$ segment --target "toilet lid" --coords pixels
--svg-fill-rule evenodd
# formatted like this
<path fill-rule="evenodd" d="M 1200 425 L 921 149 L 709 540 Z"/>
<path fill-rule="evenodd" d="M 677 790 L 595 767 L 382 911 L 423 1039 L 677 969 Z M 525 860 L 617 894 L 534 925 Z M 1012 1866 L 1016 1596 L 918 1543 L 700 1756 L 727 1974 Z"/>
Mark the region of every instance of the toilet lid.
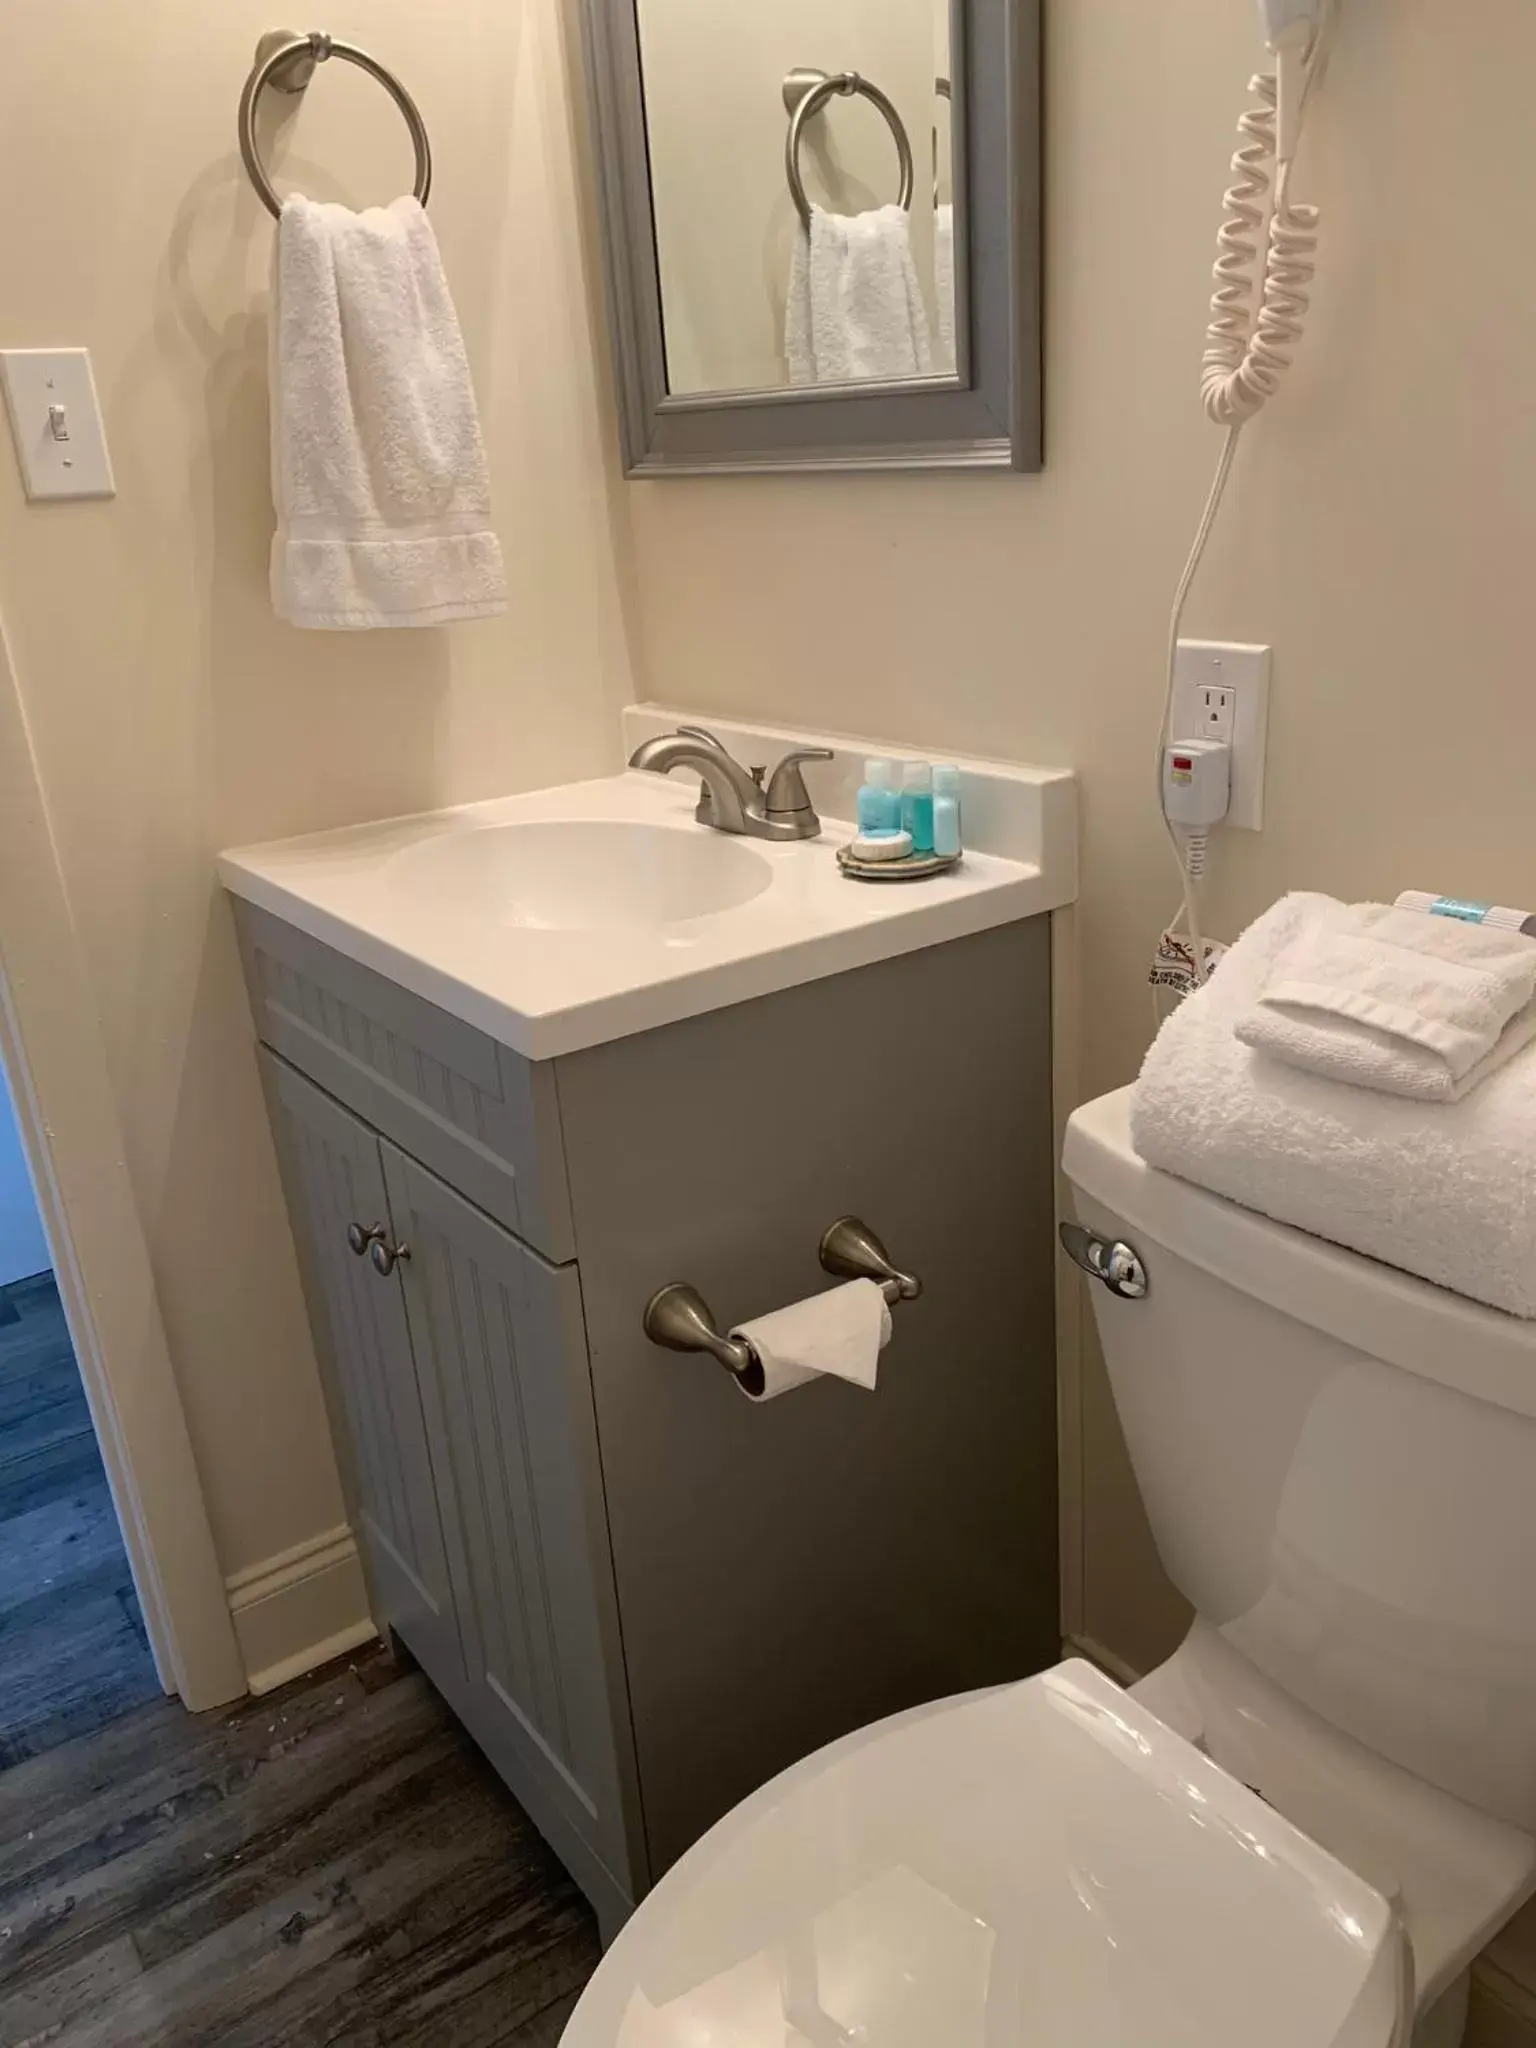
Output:
<path fill-rule="evenodd" d="M 1400 2003 L 1401 1936 L 1384 1900 L 1091 1667 L 1075 1661 L 1021 1685 L 936 1705 L 861 1732 L 791 1770 L 728 1816 L 666 1876 L 611 1948 L 564 2034 L 563 2048 L 1056 2048 L 1388 2048 Z"/>

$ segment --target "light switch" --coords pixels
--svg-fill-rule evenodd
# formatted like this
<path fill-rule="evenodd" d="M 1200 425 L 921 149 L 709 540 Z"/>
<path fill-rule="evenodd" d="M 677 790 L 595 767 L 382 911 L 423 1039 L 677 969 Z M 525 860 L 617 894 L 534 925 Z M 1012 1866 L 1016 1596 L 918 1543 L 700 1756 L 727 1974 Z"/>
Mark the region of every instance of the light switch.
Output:
<path fill-rule="evenodd" d="M 0 351 L 0 363 L 12 431 L 29 501 L 73 498 L 111 498 L 115 489 L 88 353 L 85 349 Z"/>

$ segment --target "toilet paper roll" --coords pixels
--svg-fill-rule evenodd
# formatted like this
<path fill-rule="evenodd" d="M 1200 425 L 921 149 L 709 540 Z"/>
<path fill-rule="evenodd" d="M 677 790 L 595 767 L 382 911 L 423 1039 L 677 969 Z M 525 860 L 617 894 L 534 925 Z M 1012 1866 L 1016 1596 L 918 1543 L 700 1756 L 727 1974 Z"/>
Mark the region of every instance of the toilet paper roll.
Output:
<path fill-rule="evenodd" d="M 876 1388 L 879 1356 L 892 1334 L 891 1316 L 882 1291 L 875 1281 L 861 1279 L 739 1326 L 730 1334 L 749 1343 L 762 1367 L 762 1391 L 743 1387 L 749 1399 L 769 1401 L 823 1376 L 834 1376 L 871 1392 Z"/>

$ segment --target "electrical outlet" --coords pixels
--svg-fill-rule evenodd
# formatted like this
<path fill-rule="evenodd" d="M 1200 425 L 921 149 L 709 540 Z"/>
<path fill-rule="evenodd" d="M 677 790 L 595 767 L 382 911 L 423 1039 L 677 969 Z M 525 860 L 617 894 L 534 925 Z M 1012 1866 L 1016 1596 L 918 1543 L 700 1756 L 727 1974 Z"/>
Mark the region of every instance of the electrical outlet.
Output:
<path fill-rule="evenodd" d="M 1262 830 L 1269 689 L 1272 650 L 1267 646 L 1182 640 L 1177 649 L 1171 741 L 1202 739 L 1228 742 L 1232 749 L 1232 796 L 1226 826 L 1238 829 Z"/>
<path fill-rule="evenodd" d="M 1235 732 L 1236 688 L 1225 685 L 1207 685 L 1200 690 L 1198 698 L 1199 733 L 1186 736 L 1232 743 Z"/>

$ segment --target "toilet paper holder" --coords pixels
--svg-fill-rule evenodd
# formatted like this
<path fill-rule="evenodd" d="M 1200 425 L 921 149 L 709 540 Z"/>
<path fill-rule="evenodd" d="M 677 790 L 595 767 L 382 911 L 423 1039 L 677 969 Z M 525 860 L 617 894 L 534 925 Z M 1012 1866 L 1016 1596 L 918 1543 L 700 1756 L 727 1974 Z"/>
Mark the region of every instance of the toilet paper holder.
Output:
<path fill-rule="evenodd" d="M 723 1335 L 708 1304 L 693 1286 L 679 1282 L 663 1287 L 649 1301 L 642 1317 L 645 1334 L 657 1346 L 687 1353 L 709 1353 L 750 1392 L 762 1392 L 762 1368 L 749 1343 Z M 838 1278 L 875 1280 L 890 1307 L 919 1299 L 923 1289 L 919 1277 L 899 1271 L 892 1263 L 879 1237 L 856 1216 L 845 1216 L 830 1226 L 820 1240 L 819 1257 L 823 1269 Z"/>

